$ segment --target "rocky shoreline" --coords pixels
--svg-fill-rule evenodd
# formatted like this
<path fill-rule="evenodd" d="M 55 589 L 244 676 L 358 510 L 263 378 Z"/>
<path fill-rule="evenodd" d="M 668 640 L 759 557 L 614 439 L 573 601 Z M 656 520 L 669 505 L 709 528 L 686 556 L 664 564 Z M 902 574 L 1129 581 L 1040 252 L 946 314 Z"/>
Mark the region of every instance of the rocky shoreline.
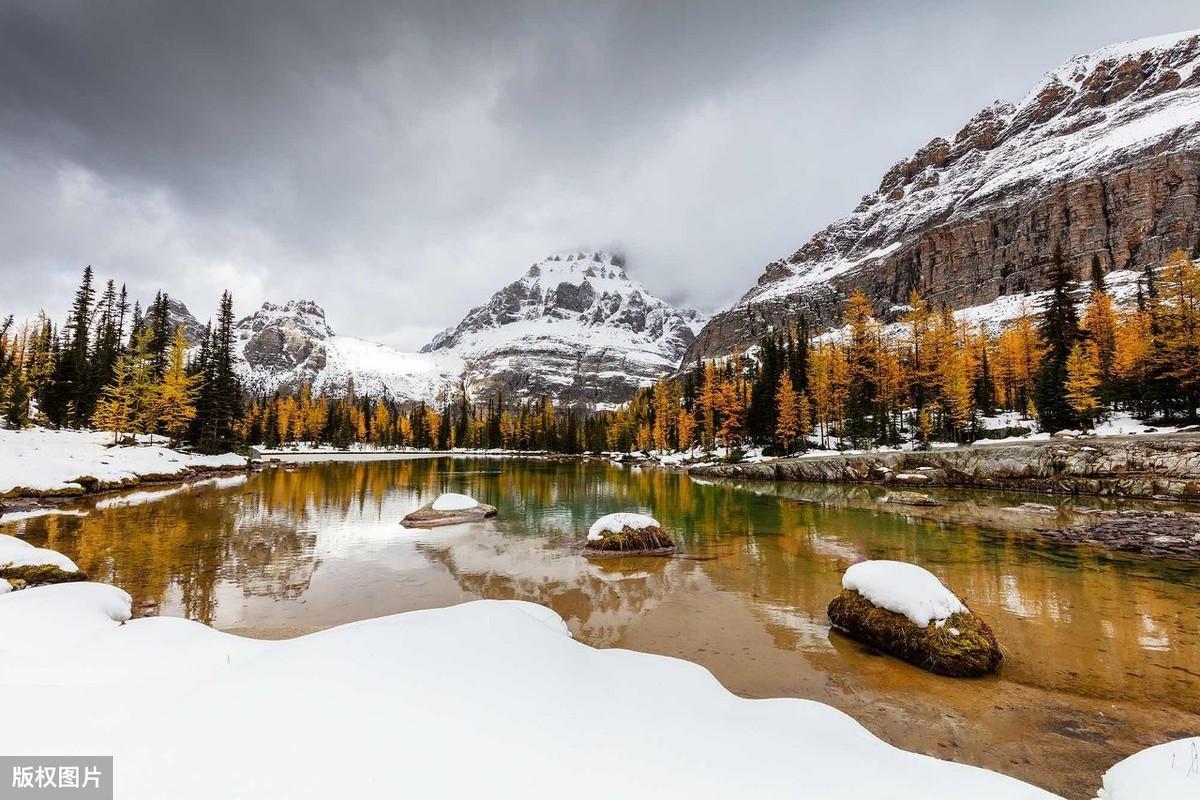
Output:
<path fill-rule="evenodd" d="M 279 461 L 272 462 L 250 462 L 241 466 L 229 466 L 207 467 L 180 474 L 163 475 L 151 474 L 117 482 L 88 481 L 79 479 L 84 491 L 68 494 L 54 491 L 40 492 L 24 489 L 18 494 L 0 497 L 0 522 L 4 522 L 1 515 L 11 512 L 22 512 L 55 507 L 84 499 L 118 493 L 129 489 L 156 486 L 187 484 L 240 472 L 253 472 L 283 466 Z"/>
<path fill-rule="evenodd" d="M 688 472 L 696 476 L 826 483 L 874 483 L 906 488 L 927 487 L 965 488 L 1200 502 L 1200 435 L 1191 433 L 1136 437 L 1088 437 L 1008 444 L 984 444 L 926 451 L 869 453 L 786 459 L 750 464 L 708 464 L 692 466 Z"/>

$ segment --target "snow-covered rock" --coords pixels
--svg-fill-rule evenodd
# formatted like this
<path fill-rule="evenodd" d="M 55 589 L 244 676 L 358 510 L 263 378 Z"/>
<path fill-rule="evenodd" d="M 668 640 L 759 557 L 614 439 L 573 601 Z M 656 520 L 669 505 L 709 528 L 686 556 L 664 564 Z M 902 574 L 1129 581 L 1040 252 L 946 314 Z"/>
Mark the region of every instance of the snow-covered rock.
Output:
<path fill-rule="evenodd" d="M 460 511 L 474 508 L 480 504 L 472 497 L 466 495 L 455 493 L 443 493 L 433 502 L 431 507 L 435 511 L 443 512 L 448 511 Z"/>
<path fill-rule="evenodd" d="M 22 723 L 0 727 L 0 753 L 33 756 L 50 752 L 104 752 L 120 765 L 122 799 L 161 798 L 166 786 L 175 800 L 234 796 L 306 798 L 463 797 L 612 796 L 612 782 L 579 780 L 579 766 L 600 754 L 621 766 L 623 793 L 646 798 L 748 797 L 893 798 L 897 800 L 1054 800 L 1050 793 L 997 773 L 903 751 L 878 740 L 848 716 L 824 704 L 796 699 L 748 700 L 731 695 L 702 667 L 676 659 L 616 649 L 597 650 L 572 640 L 554 612 L 517 601 L 483 601 L 356 622 L 287 641 L 256 641 L 218 632 L 194 622 L 166 617 L 129 620 L 129 597 L 119 590 L 98 584 L 77 584 L 10 593 L 0 597 L 0 683 L 7 716 Z M 79 714 L 80 706 L 105 697 L 106 714 Z M 650 742 L 687 741 L 686 748 L 651 748 Z M 248 711 L 272 728 L 242 724 Z M 314 732 L 337 731 L 314 748 Z M 146 730 L 171 730 L 171 736 L 146 736 Z M 617 693 L 587 688 L 619 685 Z"/>
<path fill-rule="evenodd" d="M 35 547 L 27 542 L 12 536 L 0 534 L 0 569 L 12 567 L 44 566 L 53 566 L 65 572 L 77 572 L 78 568 L 72 560 L 56 551 L 48 549 Z"/>
<path fill-rule="evenodd" d="M 1098 791 L 1097 800 L 1181 800 L 1200 797 L 1200 737 L 1191 737 L 1162 744 L 1140 751 L 1116 764 L 1104 774 L 1102 787 Z"/>
<path fill-rule="evenodd" d="M 494 294 L 488 302 L 471 310 L 459 324 L 440 333 L 422 350 L 428 354 L 453 353 L 465 360 L 472 383 L 482 391 L 502 391 L 506 397 L 534 398 L 546 395 L 561 401 L 600 404 L 624 402 L 635 390 L 677 370 L 681 357 L 693 339 L 699 316 L 694 312 L 677 310 L 627 275 L 622 257 L 603 252 L 558 253 L 531 266 L 523 276 Z"/>
<path fill-rule="evenodd" d="M 650 527 L 660 528 L 661 526 L 657 520 L 649 516 L 635 513 L 619 512 L 606 515 L 598 519 L 591 525 L 586 539 L 593 542 L 601 541 L 607 533 L 618 533 L 627 528 L 638 530 Z"/>
<path fill-rule="evenodd" d="M 968 613 L 966 606 L 931 573 L 915 564 L 886 560 L 872 560 L 854 564 L 844 574 L 842 583 L 843 589 L 856 591 L 876 606 L 905 616 L 918 627 L 925 628 L 932 622 L 943 622 L 954 613 Z"/>

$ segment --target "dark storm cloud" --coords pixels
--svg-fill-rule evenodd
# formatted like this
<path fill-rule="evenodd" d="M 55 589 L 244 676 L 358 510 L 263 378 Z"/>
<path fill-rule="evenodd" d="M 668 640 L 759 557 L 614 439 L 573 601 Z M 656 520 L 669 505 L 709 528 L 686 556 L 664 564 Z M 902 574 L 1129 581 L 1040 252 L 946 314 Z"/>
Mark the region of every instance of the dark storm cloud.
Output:
<path fill-rule="evenodd" d="M 1018 98 L 1044 71 L 1071 55 L 1115 41 L 1197 26 L 1191 3 L 857 3 L 597 2 L 593 3 L 55 2 L 0 2 L 0 267 L 4 308 L 28 315 L 44 305 L 56 315 L 84 262 L 125 281 L 143 298 L 161 286 L 207 315 L 220 288 L 233 288 L 242 312 L 265 299 L 311 297 L 325 305 L 335 329 L 413 348 L 550 250 L 591 246 L 622 246 L 637 277 L 670 300 L 710 307 L 730 301 L 753 282 L 764 263 L 794 250 L 814 231 L 846 212 L 891 163 L 935 135 L 952 133 L 974 110 L 996 97 Z"/>

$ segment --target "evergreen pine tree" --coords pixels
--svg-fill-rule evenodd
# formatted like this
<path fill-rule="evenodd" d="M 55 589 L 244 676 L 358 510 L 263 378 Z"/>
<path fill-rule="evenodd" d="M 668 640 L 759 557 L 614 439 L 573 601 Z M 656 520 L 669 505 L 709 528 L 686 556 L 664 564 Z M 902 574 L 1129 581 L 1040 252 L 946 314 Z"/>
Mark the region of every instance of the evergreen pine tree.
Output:
<path fill-rule="evenodd" d="M 1072 351 L 1080 336 L 1078 317 L 1070 291 L 1073 274 L 1063 255 L 1061 244 L 1056 244 L 1049 271 L 1052 293 L 1041 322 L 1040 335 L 1047 349 L 1036 374 L 1034 385 L 1034 400 L 1042 430 L 1053 431 L 1074 427 L 1078 422 L 1078 415 L 1066 399 L 1067 363 Z"/>

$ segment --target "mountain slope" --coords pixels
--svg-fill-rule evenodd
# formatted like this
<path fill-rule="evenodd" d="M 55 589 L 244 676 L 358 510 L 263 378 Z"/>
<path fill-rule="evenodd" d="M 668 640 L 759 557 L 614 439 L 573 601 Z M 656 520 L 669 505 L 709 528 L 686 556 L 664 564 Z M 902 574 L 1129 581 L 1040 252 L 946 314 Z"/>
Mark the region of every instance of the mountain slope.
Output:
<path fill-rule="evenodd" d="M 950 140 L 938 138 L 892 167 L 852 213 L 814 236 L 789 258 L 769 264 L 755 285 L 730 309 L 710 319 L 684 357 L 684 364 L 753 345 L 768 328 L 804 316 L 820 330 L 836 320 L 847 295 L 861 287 L 885 316 L 902 306 L 912 288 L 936 302 L 964 308 L 1044 288 L 1043 271 L 1057 243 L 1079 272 L 1085 276 L 1094 255 L 1106 270 L 1139 271 L 1157 266 L 1174 249 L 1194 250 L 1200 238 L 1197 197 L 1200 186 L 1200 30 L 1110 46 L 1072 59 L 1051 72 L 1017 105 L 997 102 L 981 110 Z"/>
<path fill-rule="evenodd" d="M 295 391 L 303 384 L 310 384 L 316 394 L 343 395 L 352 379 L 356 393 L 404 401 L 417 400 L 436 402 L 451 395 L 463 370 L 462 361 L 451 354 L 431 355 L 405 352 L 357 338 L 336 335 L 326 321 L 323 309 L 313 301 L 289 301 L 283 306 L 266 303 L 256 312 L 238 322 L 235 328 L 235 352 L 238 358 L 238 371 L 247 388 L 256 394 Z"/>
<path fill-rule="evenodd" d="M 471 310 L 458 325 L 439 334 L 421 351 L 429 354 L 454 353 L 462 358 L 477 394 L 501 393 L 510 397 L 532 398 L 546 395 L 563 402 L 609 404 L 623 402 L 638 388 L 672 372 L 694 338 L 695 311 L 681 312 L 653 295 L 626 274 L 623 259 L 605 252 L 557 254 L 533 265 L 522 277 L 497 292 L 488 302 Z"/>

